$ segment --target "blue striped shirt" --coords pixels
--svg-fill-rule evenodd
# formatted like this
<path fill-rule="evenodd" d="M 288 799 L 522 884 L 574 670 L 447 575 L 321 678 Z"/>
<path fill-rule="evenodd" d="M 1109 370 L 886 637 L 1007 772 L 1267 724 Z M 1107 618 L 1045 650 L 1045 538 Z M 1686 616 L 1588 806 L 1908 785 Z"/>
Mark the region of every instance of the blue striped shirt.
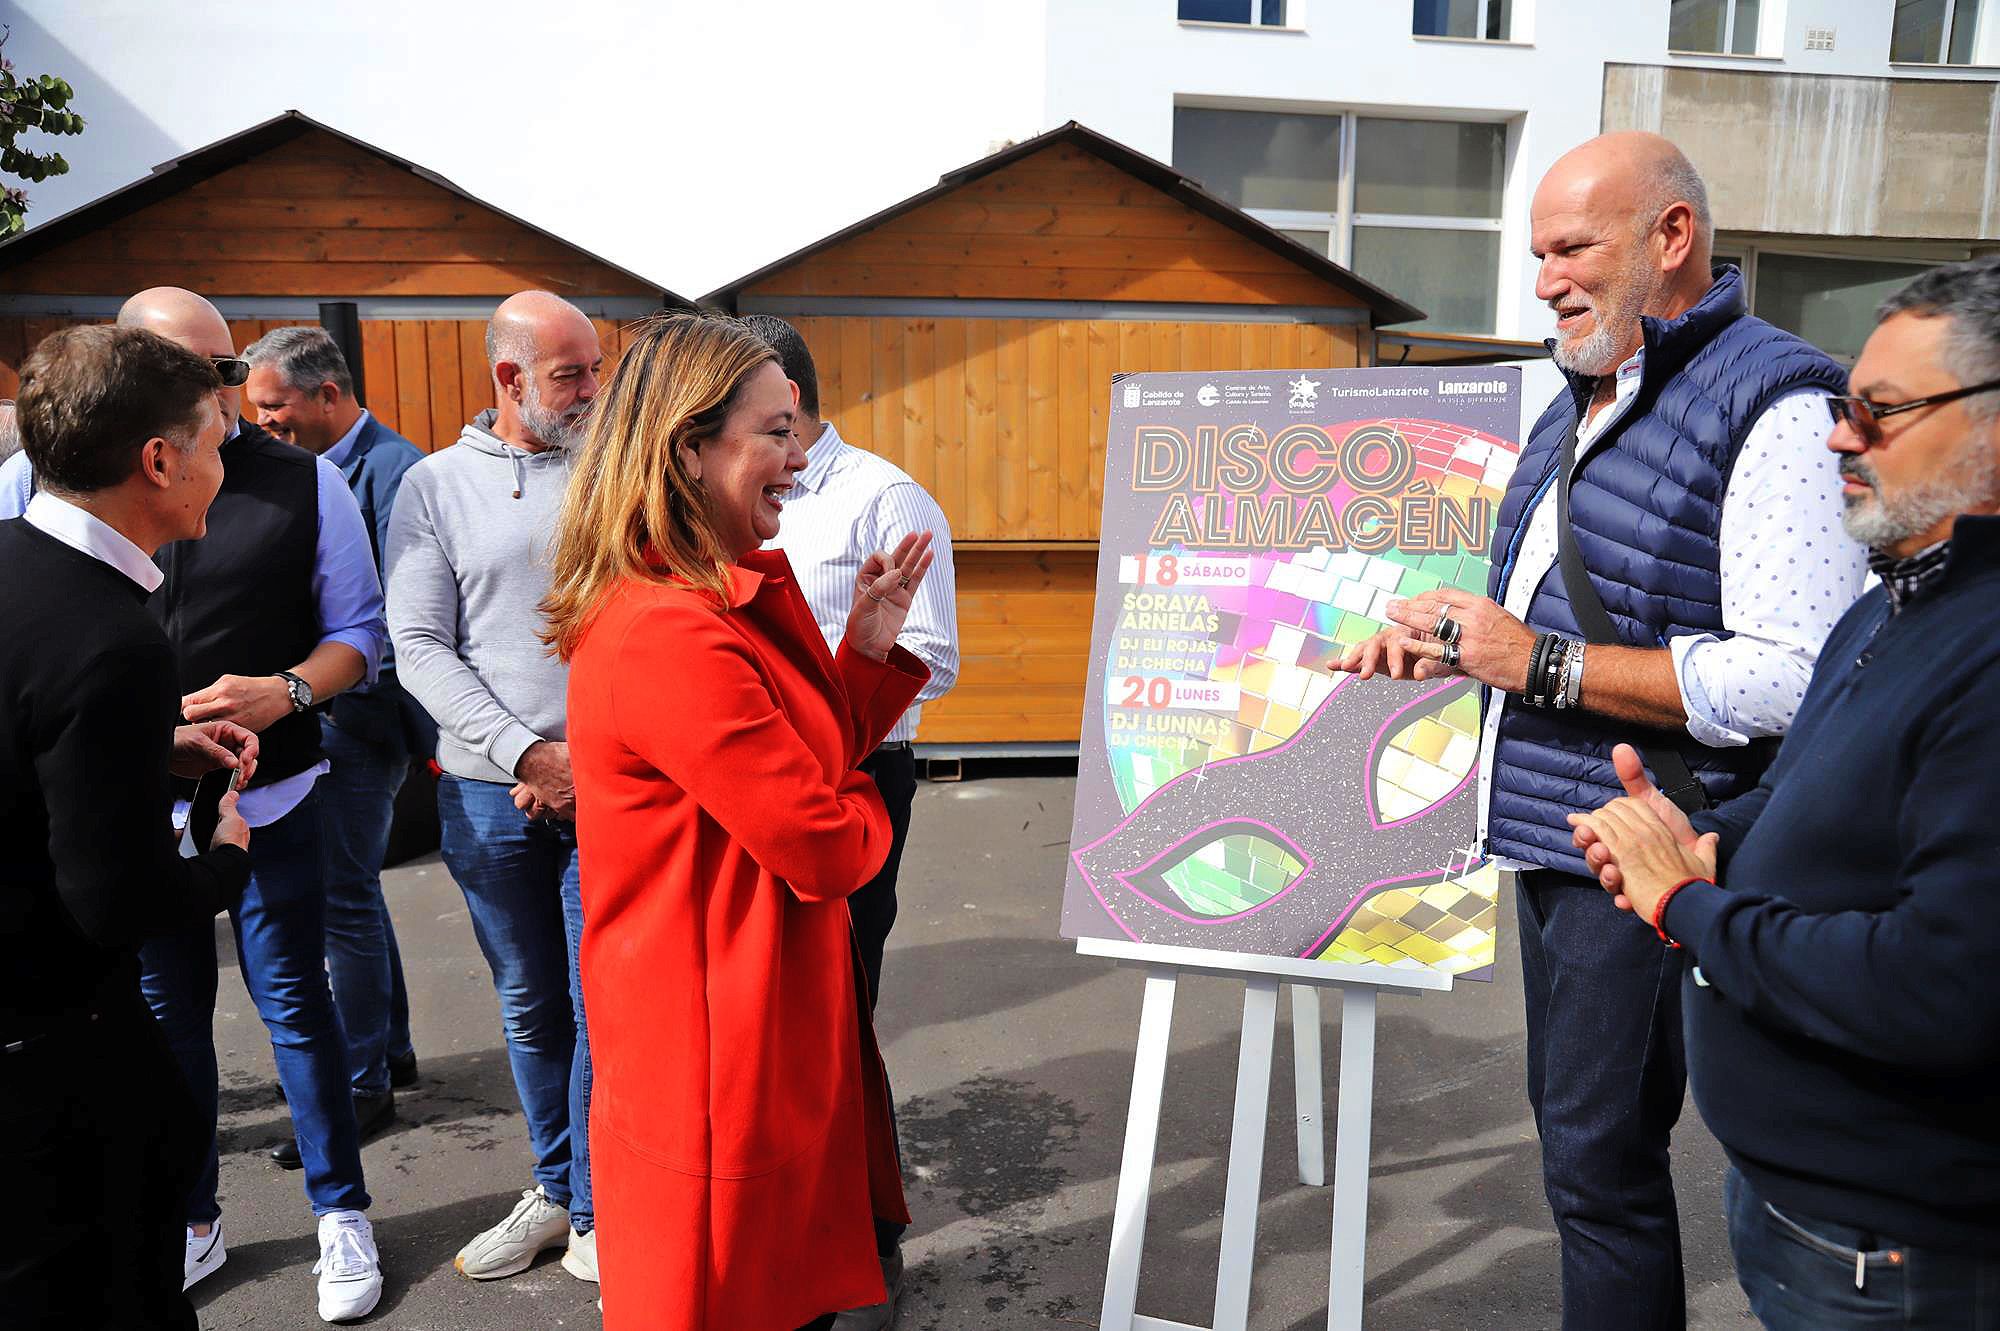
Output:
<path fill-rule="evenodd" d="M 846 443 L 828 421 L 808 450 L 808 463 L 785 498 L 779 536 L 766 545 L 786 552 L 830 651 L 838 648 L 854 598 L 859 569 L 870 553 L 889 553 L 906 533 L 929 531 L 934 534 L 934 562 L 917 591 L 897 643 L 921 659 L 932 676 L 912 706 L 886 738 L 886 742 L 909 741 L 918 728 L 922 703 L 942 695 L 955 684 L 960 664 L 950 532 L 946 517 L 934 499 L 894 463 Z"/>

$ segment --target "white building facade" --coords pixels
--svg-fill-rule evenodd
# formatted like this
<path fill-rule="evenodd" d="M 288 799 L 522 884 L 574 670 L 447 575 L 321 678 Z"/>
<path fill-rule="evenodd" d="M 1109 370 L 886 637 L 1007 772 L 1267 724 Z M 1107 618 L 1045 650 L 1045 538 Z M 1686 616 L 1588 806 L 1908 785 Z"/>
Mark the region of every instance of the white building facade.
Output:
<path fill-rule="evenodd" d="M 1535 296 L 1528 213 L 1533 186 L 1562 152 L 1606 128 L 1656 129 L 1679 141 L 1711 184 L 1720 258 L 1744 266 L 1755 311 L 1851 358 L 1881 296 L 1924 266 L 2000 247 L 2000 0 L 1390 0 L 1093 0 L 1048 5 L 1048 117 L 1071 117 L 1164 160 L 1431 313 L 1423 329 L 1540 339 L 1550 318 Z"/>

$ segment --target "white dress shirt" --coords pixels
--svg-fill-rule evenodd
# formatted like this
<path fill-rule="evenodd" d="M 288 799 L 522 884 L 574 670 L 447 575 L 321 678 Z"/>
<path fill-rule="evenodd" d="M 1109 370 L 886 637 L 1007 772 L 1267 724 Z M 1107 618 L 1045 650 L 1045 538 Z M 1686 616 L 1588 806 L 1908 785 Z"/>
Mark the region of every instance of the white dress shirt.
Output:
<path fill-rule="evenodd" d="M 922 703 L 942 695 L 955 683 L 960 665 L 950 533 L 945 515 L 931 496 L 895 464 L 846 443 L 830 421 L 808 449 L 808 464 L 785 497 L 779 536 L 765 546 L 785 551 L 830 651 L 838 649 L 853 602 L 860 567 L 871 553 L 890 553 L 906 533 L 929 531 L 934 535 L 932 566 L 917 591 L 897 642 L 927 665 L 932 675 L 913 705 L 886 737 L 885 742 L 908 742 L 917 731 Z"/>
<path fill-rule="evenodd" d="M 29 501 L 22 516 L 32 526 L 62 543 L 118 570 L 151 595 L 164 581 L 164 575 L 150 557 L 121 533 L 89 512 L 42 490 Z"/>
<path fill-rule="evenodd" d="M 1866 550 L 1843 532 L 1837 459 L 1825 446 L 1833 427 L 1822 390 L 1808 388 L 1784 395 L 1767 408 L 1745 436 L 1725 492 L 1719 528 L 1721 613 L 1731 637 L 1692 633 L 1667 640 L 1691 737 L 1708 747 L 1733 747 L 1786 732 L 1801 701 L 1821 646 L 1833 626 L 1861 592 L 1867 575 Z M 1557 570 L 1559 541 L 1556 487 L 1551 484 L 1527 521 L 1511 576 L 1501 591 L 1503 609 L 1523 620 L 1541 584 Z M 1642 375 L 1643 350 L 1624 362 L 1616 372 L 1615 399 L 1578 430 L 1578 466 L 1629 409 Z M 1495 689 L 1484 720 L 1480 761 L 1480 835 L 1487 835 L 1493 765 L 1501 715 L 1513 699 Z"/>

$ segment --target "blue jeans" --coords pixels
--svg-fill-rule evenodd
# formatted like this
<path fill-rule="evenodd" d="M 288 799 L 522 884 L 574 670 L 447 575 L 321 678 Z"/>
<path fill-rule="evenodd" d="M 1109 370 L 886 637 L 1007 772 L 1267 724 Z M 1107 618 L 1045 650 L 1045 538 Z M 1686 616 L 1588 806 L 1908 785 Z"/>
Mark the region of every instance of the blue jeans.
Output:
<path fill-rule="evenodd" d="M 437 788 L 443 859 L 466 899 L 477 941 L 494 976 L 511 1067 L 536 1159 L 533 1175 L 550 1199 L 569 1208 L 573 1229 L 588 1233 L 593 1227 L 588 1157 L 590 1062 L 577 958 L 583 923 L 574 824 L 527 818 L 515 808 L 507 786 L 445 775 Z"/>
<path fill-rule="evenodd" d="M 1730 1241 L 1741 1283 L 1755 1315 L 1768 1331 L 1993 1331 L 2000 1328 L 2000 1256 L 1975 1257 L 1915 1248 L 1845 1226 L 1777 1210 L 1732 1167 L 1724 1182 Z"/>
<path fill-rule="evenodd" d="M 381 880 L 396 795 L 408 768 L 408 755 L 399 737 L 379 743 L 353 736 L 323 717 L 321 742 L 332 769 L 320 779 L 326 898 L 326 959 L 334 996 L 347 1037 L 352 1092 L 377 1096 L 389 1091 L 387 1056 L 409 1051 L 408 1012 L 399 954 Z"/>
<path fill-rule="evenodd" d="M 1682 1107 L 1686 1079 L 1681 1020 L 1682 960 L 1644 923 L 1617 908 L 1596 881 L 1544 870 L 1521 873 L 1516 881 L 1527 1031 L 1527 1088 L 1542 1146 L 1545 1189 L 1562 1245 L 1563 1331 L 1664 1331 L 1686 1327 L 1685 1298 L 1678 1219 L 1668 1156 L 1669 1137 Z"/>
<path fill-rule="evenodd" d="M 347 1063 L 347 1047 L 325 971 L 325 923 L 320 794 L 316 789 L 284 818 L 251 833 L 251 881 L 231 916 L 242 977 L 269 1035 L 304 1167 L 306 1193 L 315 1213 L 368 1207 Z M 206 1223 L 218 1218 L 216 1130 L 219 1086 L 212 1031 L 218 976 L 213 923 L 206 918 L 177 933 L 153 939 L 141 950 L 142 988 L 197 1103 L 206 1137 L 206 1158 L 188 1204 L 188 1223 Z"/>

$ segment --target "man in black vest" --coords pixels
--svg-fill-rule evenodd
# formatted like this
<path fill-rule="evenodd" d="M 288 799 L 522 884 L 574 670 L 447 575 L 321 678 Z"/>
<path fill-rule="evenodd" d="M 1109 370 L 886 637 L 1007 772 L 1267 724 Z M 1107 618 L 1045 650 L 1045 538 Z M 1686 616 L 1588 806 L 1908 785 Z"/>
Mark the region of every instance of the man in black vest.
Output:
<path fill-rule="evenodd" d="M 435 725 L 401 686 L 386 648 L 377 681 L 342 692 L 321 718 L 321 740 L 331 769 L 318 785 L 325 805 L 326 950 L 329 976 L 349 1048 L 352 1088 L 358 1104 L 388 1104 L 389 1088 L 414 1082 L 417 1064 L 410 1036 L 407 993 L 397 943 L 380 882 L 398 793 L 410 770 L 412 753 L 428 758 L 435 749 Z M 251 369 L 243 393 L 264 429 L 338 467 L 359 505 L 370 535 L 377 574 L 381 575 L 391 516 L 404 474 L 423 457 L 417 448 L 358 402 L 347 358 L 326 330 L 315 325 L 273 329 L 244 351 Z M 287 1139 L 270 1152 L 281 1167 L 300 1169 L 303 1157 L 295 1139 Z"/>
<path fill-rule="evenodd" d="M 1497 518 L 1488 597 L 1445 588 L 1388 607 L 1398 626 L 1349 651 L 1344 668 L 1427 678 L 1458 671 L 1488 686 L 1480 759 L 1482 835 L 1490 859 L 1515 871 L 1526 1013 L 1528 1095 L 1542 1144 L 1545 1189 L 1561 1240 L 1564 1331 L 1668 1331 L 1686 1324 L 1680 1240 L 1668 1145 L 1685 1093 L 1679 961 L 1628 928 L 1572 844 L 1567 813 L 1598 806 L 1621 793 L 1611 750 L 1637 726 L 1660 786 L 1692 804 L 1752 787 L 1793 718 L 1822 641 L 1862 586 L 1864 552 L 1839 532 L 1839 477 L 1823 445 L 1832 428 L 1824 400 L 1845 378 L 1819 350 L 1747 313 L 1740 272 L 1711 269 L 1712 222 L 1702 179 L 1675 145 L 1653 134 L 1620 133 L 1593 139 L 1560 158 L 1539 184 L 1530 210 L 1539 295 L 1558 317 L 1550 351 L 1569 382 L 1530 433 Z"/>
<path fill-rule="evenodd" d="M 375 673 L 386 635 L 379 581 L 360 511 L 338 470 L 236 416 L 248 365 L 236 358 L 226 323 L 209 301 L 179 288 L 156 288 L 133 296 L 120 311 L 119 326 L 151 330 L 218 365 L 224 377 L 223 408 L 232 427 L 221 448 L 224 475 L 203 540 L 169 543 L 156 557 L 166 579 L 149 603 L 176 651 L 183 717 L 191 723 L 228 720 L 260 736 L 259 770 L 243 795 L 240 811 L 257 834 L 251 882 L 231 912 L 242 976 L 272 1039 L 279 1078 L 305 1152 L 306 1192 L 320 1224 L 319 1313 L 327 1321 L 363 1316 L 379 1301 L 381 1284 L 361 1163 L 358 1109 L 376 1117 L 388 1104 L 358 1105 L 351 1094 L 346 1052 L 324 967 L 323 811 L 315 784 L 326 768 L 314 706 Z M 219 1086 L 212 1028 L 218 973 L 212 926 L 206 921 L 148 943 L 142 951 L 143 988 L 204 1114 L 208 1132 L 204 1164 L 189 1199 L 184 1278 L 190 1285 L 217 1269 L 225 1256 L 217 1194 L 216 1122 Z M 15 472 L 16 459 L 0 469 L 0 515 L 22 511 L 32 476 Z"/>
<path fill-rule="evenodd" d="M 205 1136 L 195 1104 L 139 991 L 137 947 L 150 936 L 200 926 L 234 903 L 250 877 L 249 832 L 229 792 L 207 853 L 177 856 L 169 823 L 169 770 L 190 778 L 221 764 L 254 774 L 257 738 L 225 722 L 177 732 L 173 652 L 144 603 L 162 577 L 148 556 L 167 541 L 198 538 L 222 476 L 218 373 L 206 359 L 137 329 L 70 328 L 45 339 L 23 365 L 22 416 L 27 450 L 43 481 L 24 518 L 0 523 L 0 622 L 35 630 L 11 633 L 0 655 L 0 821 L 10 861 L 0 885 L 0 1120 L 7 1124 L 8 1183 L 27 1204 L 9 1209 L 0 1229 L 0 1319 L 16 1331 L 197 1327 L 182 1288 L 183 1214 Z"/>

